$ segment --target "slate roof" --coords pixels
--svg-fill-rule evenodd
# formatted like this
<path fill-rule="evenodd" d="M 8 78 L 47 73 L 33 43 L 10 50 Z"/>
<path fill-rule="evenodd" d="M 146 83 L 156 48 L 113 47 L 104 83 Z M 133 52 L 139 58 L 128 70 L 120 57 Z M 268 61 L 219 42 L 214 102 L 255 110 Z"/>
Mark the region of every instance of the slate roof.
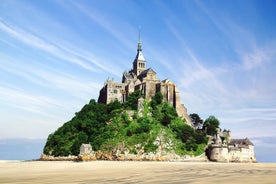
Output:
<path fill-rule="evenodd" d="M 254 146 L 254 144 L 247 138 L 243 139 L 231 139 L 230 143 L 228 144 L 233 145 L 237 145 L 235 144 L 240 145 L 250 145 Z"/>
<path fill-rule="evenodd" d="M 127 79 L 133 79 L 133 78 L 132 74 L 128 72 L 124 72 L 123 76 L 124 75 Z"/>
<path fill-rule="evenodd" d="M 142 72 L 141 72 L 139 76 L 142 75 L 140 76 L 144 75 L 150 71 L 153 71 L 156 75 L 156 73 L 153 69 L 149 68 L 147 69 Z"/>
<path fill-rule="evenodd" d="M 136 56 L 135 60 L 145 61 L 145 59 L 141 51 L 138 51 Z"/>

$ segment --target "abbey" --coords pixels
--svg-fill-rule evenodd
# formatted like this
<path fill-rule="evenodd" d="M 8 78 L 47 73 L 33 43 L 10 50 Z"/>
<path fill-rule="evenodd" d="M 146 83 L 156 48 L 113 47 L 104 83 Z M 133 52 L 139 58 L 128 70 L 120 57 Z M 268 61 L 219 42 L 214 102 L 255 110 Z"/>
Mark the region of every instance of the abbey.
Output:
<path fill-rule="evenodd" d="M 137 90 L 141 90 L 145 97 L 145 99 L 149 101 L 157 92 L 161 92 L 163 96 L 163 101 L 167 101 L 171 106 L 175 107 L 176 110 L 179 116 L 185 118 L 187 123 L 191 125 L 190 119 L 187 113 L 187 110 L 183 104 L 181 104 L 180 99 L 179 92 L 176 85 L 167 79 L 161 81 L 157 78 L 156 73 L 153 69 L 149 68 L 147 70 L 146 65 L 147 63 L 143 55 L 142 50 L 142 45 L 139 37 L 136 57 L 133 62 L 132 70 L 123 73 L 121 82 L 116 82 L 112 79 L 113 80 L 106 80 L 103 87 L 100 91 L 98 102 L 107 104 L 113 101 L 117 100 L 121 102 L 125 102 L 130 94 Z"/>

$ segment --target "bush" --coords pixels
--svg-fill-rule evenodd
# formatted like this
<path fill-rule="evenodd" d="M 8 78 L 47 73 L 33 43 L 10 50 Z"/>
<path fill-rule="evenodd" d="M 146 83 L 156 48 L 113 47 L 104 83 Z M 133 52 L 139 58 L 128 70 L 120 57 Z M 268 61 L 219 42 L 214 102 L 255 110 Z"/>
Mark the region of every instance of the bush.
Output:
<path fill-rule="evenodd" d="M 147 153 L 157 151 L 155 150 L 159 147 L 156 145 L 152 143 L 154 142 L 148 142 L 144 147 L 144 151 Z"/>
<path fill-rule="evenodd" d="M 163 115 L 162 120 L 161 118 L 161 122 L 164 126 L 168 126 L 171 122 L 174 119 L 178 117 L 178 116 L 174 107 L 168 105 L 170 104 L 167 103 L 163 103 L 162 107 L 161 112 Z"/>

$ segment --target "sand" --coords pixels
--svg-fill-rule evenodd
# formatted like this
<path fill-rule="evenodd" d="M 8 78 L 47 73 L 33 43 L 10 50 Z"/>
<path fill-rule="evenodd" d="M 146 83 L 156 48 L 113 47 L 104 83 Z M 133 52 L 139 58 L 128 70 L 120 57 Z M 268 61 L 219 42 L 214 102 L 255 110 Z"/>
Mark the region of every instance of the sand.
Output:
<path fill-rule="evenodd" d="M 53 183 L 57 184 L 62 183 L 78 183 L 82 184 L 87 183 L 186 183 L 201 184 L 216 183 L 241 183 L 245 184 L 262 183 L 267 183 L 276 184 L 276 164 L 265 164 L 261 163 L 251 164 L 223 163 L 214 163 L 170 162 L 149 162 L 107 161 L 77 162 L 72 162 L 62 161 L 58 162 L 34 161 L 30 162 L 14 161 L 0 161 L 0 183 L 39 183 L 48 184 Z"/>

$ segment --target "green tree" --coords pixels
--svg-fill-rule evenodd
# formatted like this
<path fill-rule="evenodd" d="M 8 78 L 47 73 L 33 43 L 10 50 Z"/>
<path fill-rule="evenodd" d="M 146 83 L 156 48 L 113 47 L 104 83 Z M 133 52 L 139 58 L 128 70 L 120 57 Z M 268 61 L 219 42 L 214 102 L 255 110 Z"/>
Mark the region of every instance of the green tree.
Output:
<path fill-rule="evenodd" d="M 162 107 L 161 112 L 163 116 L 161 120 L 161 124 L 165 125 L 163 126 L 168 126 L 171 122 L 174 119 L 178 117 L 178 116 L 174 107 L 170 106 L 166 101 L 165 103 L 163 103 Z"/>
<path fill-rule="evenodd" d="M 201 130 L 196 130 L 195 133 L 195 139 L 197 144 L 207 144 L 208 140 L 206 134 L 203 130 L 199 129 Z"/>
<path fill-rule="evenodd" d="M 162 103 L 163 99 L 163 96 L 161 92 L 157 92 L 152 98 L 151 102 L 150 103 L 151 107 L 154 109 L 156 109 L 156 106 Z"/>
<path fill-rule="evenodd" d="M 173 120 L 172 120 L 170 124 L 170 129 L 171 127 L 172 131 L 176 133 L 177 137 L 177 138 L 181 138 L 182 134 L 183 134 L 183 130 L 185 125 L 182 119 L 181 118 L 177 118 Z"/>
<path fill-rule="evenodd" d="M 121 109 L 122 108 L 122 104 L 117 100 L 116 100 L 112 102 L 107 105 L 107 113 L 110 113 L 114 110 Z"/>
<path fill-rule="evenodd" d="M 198 146 L 197 147 L 196 140 L 193 138 L 195 137 L 189 137 L 186 142 L 186 149 L 189 151 L 193 151 L 191 150 L 196 151 Z"/>
<path fill-rule="evenodd" d="M 217 134 L 217 128 L 219 128 L 220 123 L 218 119 L 214 116 L 212 116 L 214 115 L 210 116 L 205 120 L 203 125 L 203 129 L 206 131 L 207 135 L 212 135 L 212 136 Z"/>
<path fill-rule="evenodd" d="M 182 130 L 182 136 L 181 138 L 183 142 L 187 142 L 187 141 L 190 137 L 194 137 L 195 136 L 195 132 L 193 128 L 190 126 L 186 124 L 185 124 Z"/>
<path fill-rule="evenodd" d="M 129 109 L 136 110 L 137 110 L 138 100 L 141 96 L 142 97 L 144 98 L 144 94 L 143 96 L 142 91 L 138 90 L 135 91 L 128 96 L 127 100 L 124 104 L 124 107 Z"/>
<path fill-rule="evenodd" d="M 198 114 L 194 113 L 189 115 L 193 124 L 193 126 L 197 129 L 201 129 L 203 124 L 203 120 L 200 118 Z"/>

